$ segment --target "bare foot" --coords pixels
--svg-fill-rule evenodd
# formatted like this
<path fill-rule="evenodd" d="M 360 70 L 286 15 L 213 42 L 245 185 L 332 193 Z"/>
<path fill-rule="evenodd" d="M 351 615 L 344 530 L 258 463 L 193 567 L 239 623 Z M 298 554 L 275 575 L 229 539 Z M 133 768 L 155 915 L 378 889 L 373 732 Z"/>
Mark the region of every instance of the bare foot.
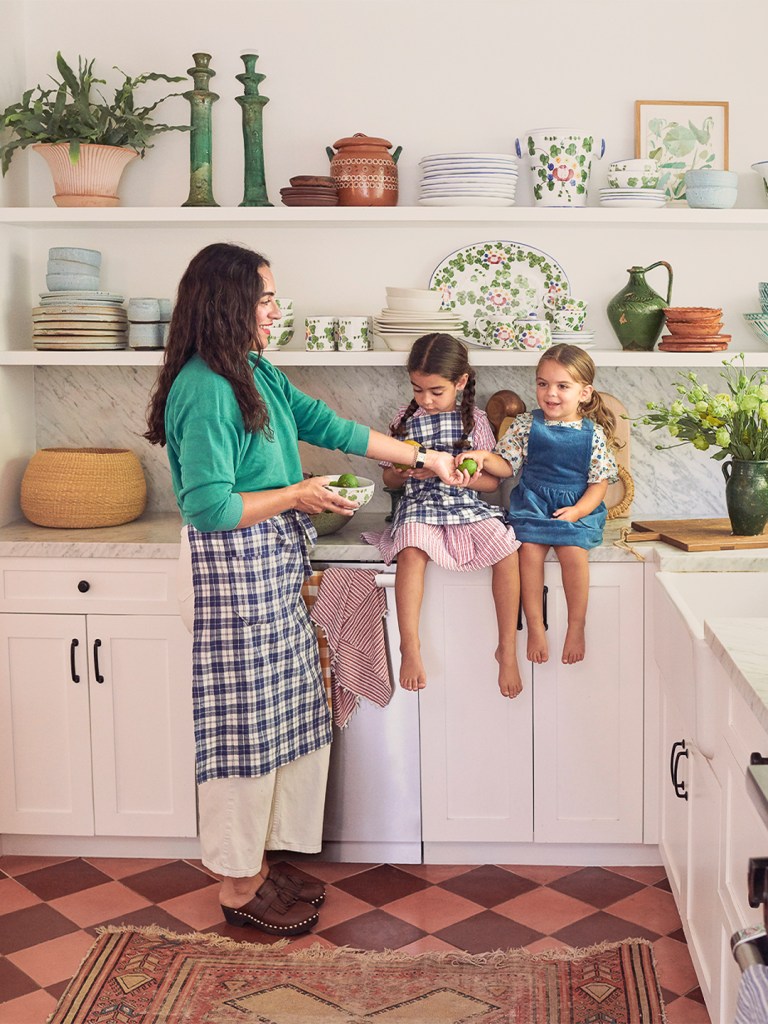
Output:
<path fill-rule="evenodd" d="M 534 663 L 541 664 L 548 661 L 548 646 L 546 632 L 543 623 L 527 624 L 528 633 L 527 652 L 527 659 Z"/>
<path fill-rule="evenodd" d="M 562 662 L 565 664 L 574 664 L 583 660 L 585 656 L 585 630 L 583 624 L 569 624 L 567 630 L 562 655 Z"/>
<path fill-rule="evenodd" d="M 509 649 L 499 645 L 495 653 L 495 657 L 499 665 L 499 672 L 498 683 L 500 691 L 503 696 L 513 698 L 522 692 L 523 685 L 519 670 L 515 648 Z"/>
<path fill-rule="evenodd" d="M 426 686 L 426 674 L 419 650 L 401 651 L 400 684 L 402 688 L 412 691 L 420 690 Z"/>

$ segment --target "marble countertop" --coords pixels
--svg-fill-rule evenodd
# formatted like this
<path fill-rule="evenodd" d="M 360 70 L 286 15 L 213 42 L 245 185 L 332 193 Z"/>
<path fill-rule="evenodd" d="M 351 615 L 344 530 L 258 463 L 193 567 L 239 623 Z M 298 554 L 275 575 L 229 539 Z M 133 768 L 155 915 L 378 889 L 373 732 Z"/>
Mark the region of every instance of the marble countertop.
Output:
<path fill-rule="evenodd" d="M 706 620 L 704 624 L 705 637 L 718 660 L 734 683 L 763 727 L 768 731 L 768 617 L 752 617 L 748 618 L 721 617 Z"/>

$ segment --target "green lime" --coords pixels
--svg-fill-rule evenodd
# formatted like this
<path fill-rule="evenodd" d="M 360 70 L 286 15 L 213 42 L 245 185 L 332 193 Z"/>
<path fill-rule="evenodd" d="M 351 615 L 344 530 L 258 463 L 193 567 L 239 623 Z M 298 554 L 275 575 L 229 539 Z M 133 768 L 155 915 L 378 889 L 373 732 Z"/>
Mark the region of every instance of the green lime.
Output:
<path fill-rule="evenodd" d="M 359 483 L 358 478 L 353 474 L 349 473 L 345 473 L 339 476 L 336 486 L 345 487 L 358 487 Z"/>
<path fill-rule="evenodd" d="M 476 474 L 478 467 L 476 461 L 470 458 L 466 458 L 460 463 L 458 468 L 463 471 L 465 471 L 471 476 Z"/>

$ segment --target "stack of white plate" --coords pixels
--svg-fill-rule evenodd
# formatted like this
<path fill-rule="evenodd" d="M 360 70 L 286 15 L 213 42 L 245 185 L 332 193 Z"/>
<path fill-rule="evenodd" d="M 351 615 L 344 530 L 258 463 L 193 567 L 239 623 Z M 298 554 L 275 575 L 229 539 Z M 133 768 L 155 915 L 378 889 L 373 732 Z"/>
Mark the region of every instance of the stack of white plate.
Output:
<path fill-rule="evenodd" d="M 599 190 L 601 205 L 617 208 L 656 208 L 665 206 L 668 198 L 665 189 L 617 188 L 604 187 Z"/>
<path fill-rule="evenodd" d="M 111 350 L 127 348 L 128 326 L 127 314 L 123 296 L 101 291 L 60 291 L 40 293 L 40 305 L 32 309 L 33 331 L 33 347 L 39 350 Z"/>
<path fill-rule="evenodd" d="M 453 311 L 440 309 L 441 293 L 436 290 L 387 287 L 387 306 L 372 318 L 372 334 L 386 344 L 389 349 L 402 351 L 409 350 L 415 340 L 425 334 L 440 332 L 463 336 L 463 325 L 461 320 Z"/>
<path fill-rule="evenodd" d="M 421 177 L 418 201 L 420 205 L 433 206 L 514 206 L 518 172 L 516 158 L 507 154 L 483 153 L 449 153 L 426 156 L 420 162 Z"/>
<path fill-rule="evenodd" d="M 552 344 L 562 344 L 575 345 L 587 349 L 594 347 L 594 332 L 582 330 L 580 331 L 552 331 Z"/>

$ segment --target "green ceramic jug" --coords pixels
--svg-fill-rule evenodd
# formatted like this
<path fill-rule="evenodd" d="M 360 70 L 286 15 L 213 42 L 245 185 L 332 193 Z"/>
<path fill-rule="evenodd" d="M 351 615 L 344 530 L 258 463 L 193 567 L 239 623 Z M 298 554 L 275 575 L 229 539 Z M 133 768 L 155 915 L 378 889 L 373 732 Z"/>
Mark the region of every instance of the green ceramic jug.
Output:
<path fill-rule="evenodd" d="M 608 318 L 624 350 L 652 351 L 664 326 L 664 309 L 669 306 L 671 299 L 673 272 L 668 262 L 658 261 L 645 268 L 634 266 L 628 269 L 629 279 L 628 284 L 609 301 L 607 309 Z M 644 274 L 659 266 L 665 267 L 668 273 L 668 285 L 666 301 L 647 284 Z"/>

